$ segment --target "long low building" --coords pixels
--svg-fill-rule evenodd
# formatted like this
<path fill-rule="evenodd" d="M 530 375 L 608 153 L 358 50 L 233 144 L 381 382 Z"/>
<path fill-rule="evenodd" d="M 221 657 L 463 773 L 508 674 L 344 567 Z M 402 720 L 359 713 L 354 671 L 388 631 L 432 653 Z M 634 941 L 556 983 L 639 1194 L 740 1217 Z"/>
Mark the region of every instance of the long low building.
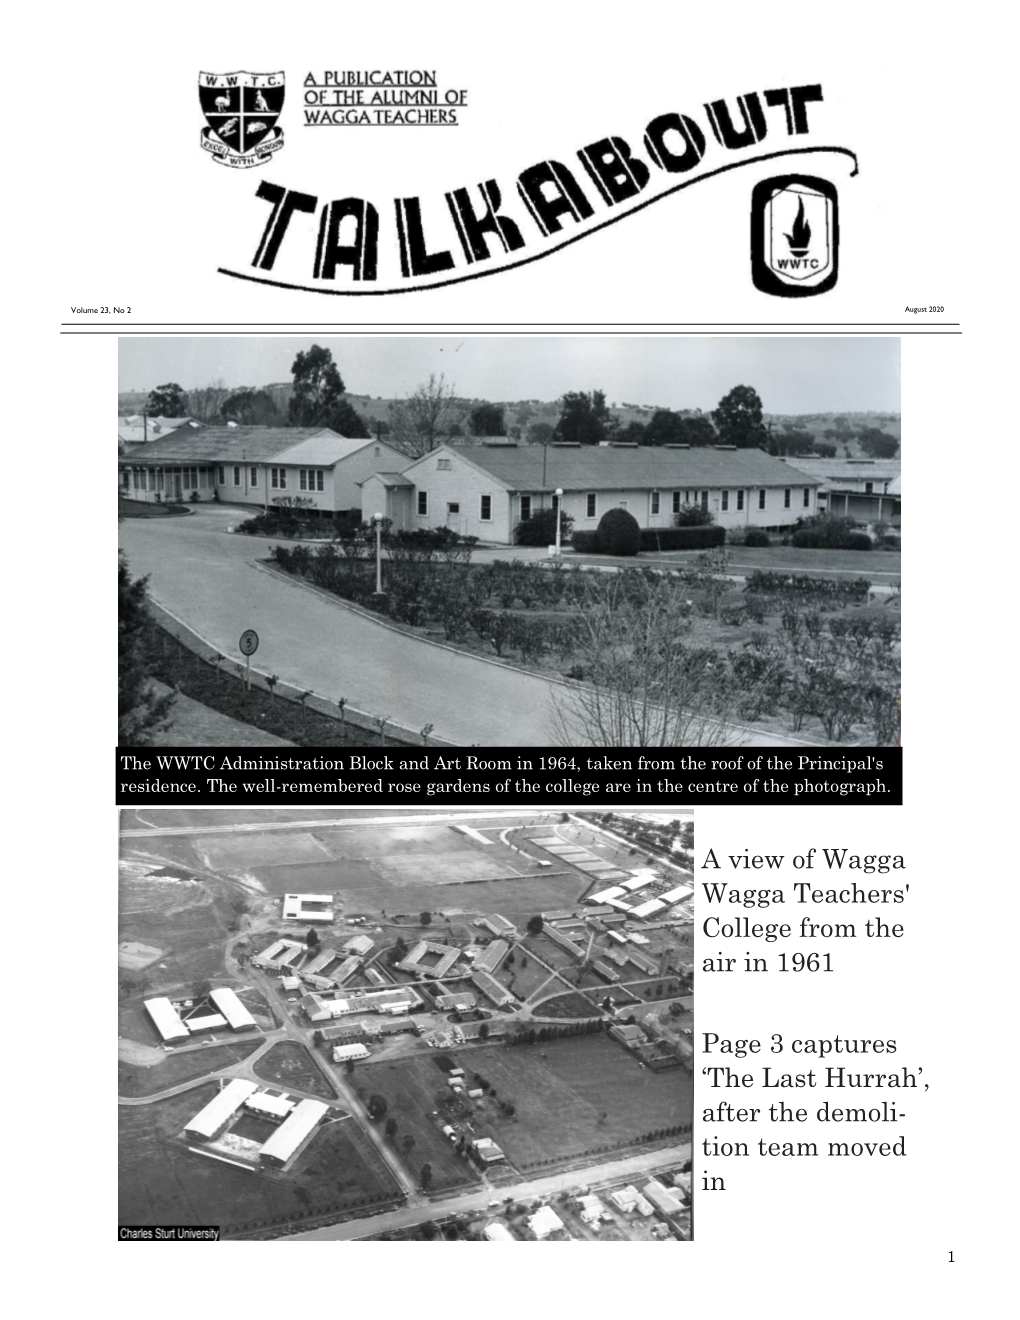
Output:
<path fill-rule="evenodd" d="M 191 1034 L 207 1030 L 214 1030 L 227 1026 L 227 1019 L 222 1014 L 204 1014 L 187 1018 L 185 1024 Z"/>
<path fill-rule="evenodd" d="M 234 1114 L 258 1089 L 257 1084 L 243 1079 L 233 1079 L 214 1096 L 185 1126 L 185 1133 L 195 1139 L 210 1140 L 219 1134 Z"/>
<path fill-rule="evenodd" d="M 334 1046 L 332 1057 L 334 1062 L 344 1062 L 360 1060 L 370 1057 L 370 1050 L 362 1043 L 350 1043 Z"/>
<path fill-rule="evenodd" d="M 296 1102 L 287 1096 L 274 1094 L 266 1091 L 258 1090 L 244 1101 L 245 1107 L 265 1116 L 277 1118 L 286 1118 L 294 1109 Z"/>
<path fill-rule="evenodd" d="M 165 996 L 143 1001 L 148 1013 L 161 1037 L 164 1042 L 186 1039 L 189 1035 L 189 1029 L 182 1020 L 175 1006 Z"/>
<path fill-rule="evenodd" d="M 261 1149 L 260 1157 L 263 1162 L 283 1166 L 290 1160 L 329 1110 L 329 1105 L 320 1101 L 309 1099 L 302 1099 L 286 1119 L 273 1133 Z"/>
<path fill-rule="evenodd" d="M 397 529 L 414 530 L 442 527 L 492 543 L 513 544 L 514 528 L 544 509 L 560 508 L 573 519 L 574 530 L 595 530 L 603 514 L 613 508 L 626 508 L 644 529 L 668 529 L 685 508 L 697 506 L 723 527 L 784 528 L 816 513 L 816 490 L 824 483 L 758 448 L 666 446 L 552 444 L 520 446 L 504 443 L 465 448 L 448 444 L 365 479 L 361 485 L 363 519 L 381 511 Z"/>
<path fill-rule="evenodd" d="M 210 999 L 229 1024 L 233 1031 L 256 1028 L 257 1024 L 253 1016 L 241 1001 L 235 991 L 228 987 L 224 987 L 211 990 Z"/>
<path fill-rule="evenodd" d="M 477 988 L 492 1002 L 498 1007 L 514 1003 L 514 997 L 506 988 L 485 971 L 475 971 L 470 978 Z"/>
<path fill-rule="evenodd" d="M 334 917 L 332 894 L 285 894 L 283 900 L 282 916 L 286 920 L 332 923 Z"/>
<path fill-rule="evenodd" d="M 499 968 L 509 951 L 509 945 L 505 940 L 497 939 L 489 944 L 475 962 L 475 971 L 493 973 Z"/>

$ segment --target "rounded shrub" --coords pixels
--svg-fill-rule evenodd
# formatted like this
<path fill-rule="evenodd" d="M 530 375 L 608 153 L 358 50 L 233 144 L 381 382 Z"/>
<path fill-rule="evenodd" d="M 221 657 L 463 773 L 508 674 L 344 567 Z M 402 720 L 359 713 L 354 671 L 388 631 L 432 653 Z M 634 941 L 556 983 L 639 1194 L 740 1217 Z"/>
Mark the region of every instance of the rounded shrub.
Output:
<path fill-rule="evenodd" d="M 847 537 L 845 544 L 845 548 L 851 550 L 872 550 L 873 546 L 872 540 L 868 534 L 864 532 L 850 532 Z"/>
<path fill-rule="evenodd" d="M 748 527 L 745 536 L 745 545 L 749 547 L 763 548 L 770 546 L 770 538 L 765 530 L 757 527 Z"/>
<path fill-rule="evenodd" d="M 641 531 L 637 520 L 627 510 L 620 508 L 611 508 L 603 515 L 598 525 L 597 532 L 599 551 L 604 554 L 618 556 L 633 556 L 638 554 L 641 548 Z"/>

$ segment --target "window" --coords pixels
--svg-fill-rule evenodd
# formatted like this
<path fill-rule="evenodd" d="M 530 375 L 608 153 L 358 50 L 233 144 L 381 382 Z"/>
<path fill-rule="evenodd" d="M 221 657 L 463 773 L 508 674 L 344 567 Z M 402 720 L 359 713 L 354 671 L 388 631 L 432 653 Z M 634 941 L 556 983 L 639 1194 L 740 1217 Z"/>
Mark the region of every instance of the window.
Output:
<path fill-rule="evenodd" d="M 701 492 L 701 507 L 703 511 L 708 512 L 708 505 L 709 493 L 707 490 Z"/>
<path fill-rule="evenodd" d="M 593 519 L 597 516 L 597 498 L 595 493 L 587 493 L 585 498 L 586 500 L 586 518 Z"/>
<path fill-rule="evenodd" d="M 242 483 L 241 476 L 241 467 L 236 465 L 233 467 L 233 485 L 236 487 L 240 487 Z"/>
<path fill-rule="evenodd" d="M 739 489 L 736 493 L 736 507 L 739 512 L 744 509 L 744 496 L 745 492 Z"/>
<path fill-rule="evenodd" d="M 532 497 L 529 495 L 522 495 L 520 498 L 520 518 L 522 522 L 530 519 L 532 511 Z"/>
<path fill-rule="evenodd" d="M 803 494 L 803 508 L 810 508 L 810 489 L 805 487 Z"/>
<path fill-rule="evenodd" d="M 299 469 L 299 486 L 302 491 L 324 491 L 324 475 L 322 470 Z"/>
<path fill-rule="evenodd" d="M 481 521 L 492 521 L 492 498 L 490 494 L 482 494 L 480 497 L 480 517 Z"/>
<path fill-rule="evenodd" d="M 873 482 L 867 481 L 865 484 L 865 494 L 872 494 L 874 489 Z"/>
<path fill-rule="evenodd" d="M 440 470 L 452 470 L 452 461 L 448 458 L 439 458 L 437 461 L 437 468 Z"/>
<path fill-rule="evenodd" d="M 417 516 L 424 517 L 428 516 L 428 495 L 426 491 L 417 491 Z"/>
<path fill-rule="evenodd" d="M 381 448 L 378 446 L 374 446 L 374 456 L 377 458 L 381 456 Z"/>
<path fill-rule="evenodd" d="M 672 492 L 672 513 L 675 515 L 680 513 L 682 505 L 681 492 L 677 490 Z"/>
<path fill-rule="evenodd" d="M 624 509 L 628 509 L 628 500 L 620 500 L 618 506 L 619 508 Z"/>
<path fill-rule="evenodd" d="M 656 490 L 651 492 L 651 501 L 650 512 L 651 516 L 657 516 L 660 512 L 660 492 Z"/>
<path fill-rule="evenodd" d="M 787 487 L 784 491 L 784 508 L 791 508 L 791 489 Z"/>
<path fill-rule="evenodd" d="M 729 491 L 724 489 L 721 493 L 721 511 L 726 512 L 729 508 Z"/>
<path fill-rule="evenodd" d="M 226 485 L 225 467 L 221 465 L 217 469 L 217 483 L 221 485 Z"/>
<path fill-rule="evenodd" d="M 766 506 L 766 493 L 765 489 L 760 489 L 758 495 L 758 506 L 759 510 L 764 510 Z"/>
<path fill-rule="evenodd" d="M 255 466 L 251 466 L 249 474 L 250 485 L 253 489 L 258 487 L 258 468 Z"/>
<path fill-rule="evenodd" d="M 271 470 L 271 487 L 274 489 L 286 489 L 286 469 L 273 467 Z"/>

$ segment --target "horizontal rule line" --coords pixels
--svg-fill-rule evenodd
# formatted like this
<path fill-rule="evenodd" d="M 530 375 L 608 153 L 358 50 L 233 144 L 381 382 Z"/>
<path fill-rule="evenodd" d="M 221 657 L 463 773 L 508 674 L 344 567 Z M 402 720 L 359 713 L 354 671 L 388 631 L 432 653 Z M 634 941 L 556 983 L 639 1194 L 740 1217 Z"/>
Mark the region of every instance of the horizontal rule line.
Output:
<path fill-rule="evenodd" d="M 460 126 L 455 123 L 382 123 L 378 122 L 372 123 L 338 123 L 328 122 L 310 123 L 306 121 L 303 127 L 370 127 L 374 126 L 385 127 L 435 127 Z"/>

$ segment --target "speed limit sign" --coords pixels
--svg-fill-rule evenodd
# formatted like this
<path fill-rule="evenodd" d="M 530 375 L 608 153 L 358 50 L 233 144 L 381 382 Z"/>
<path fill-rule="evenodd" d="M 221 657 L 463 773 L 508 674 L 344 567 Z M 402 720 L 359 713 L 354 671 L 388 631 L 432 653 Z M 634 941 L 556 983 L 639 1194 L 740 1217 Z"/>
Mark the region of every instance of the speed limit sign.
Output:
<path fill-rule="evenodd" d="M 239 642 L 239 648 L 242 654 L 246 656 L 250 656 L 258 649 L 259 641 L 257 633 L 251 629 L 247 629 L 241 636 Z"/>

